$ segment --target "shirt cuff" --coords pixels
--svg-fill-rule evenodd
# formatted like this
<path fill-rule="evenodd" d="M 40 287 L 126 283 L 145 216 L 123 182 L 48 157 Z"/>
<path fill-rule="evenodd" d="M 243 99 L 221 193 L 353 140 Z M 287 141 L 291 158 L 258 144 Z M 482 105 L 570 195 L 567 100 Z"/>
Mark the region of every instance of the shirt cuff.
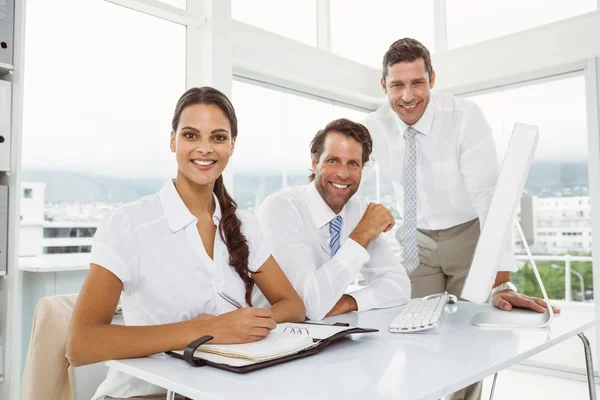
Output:
<path fill-rule="evenodd" d="M 348 238 L 340 248 L 333 258 L 337 261 L 352 274 L 353 273 L 358 273 L 364 264 L 370 261 L 370 255 L 366 249 L 352 239 Z"/>
<path fill-rule="evenodd" d="M 353 297 L 357 304 L 357 311 L 361 312 L 364 311 L 368 311 L 374 309 L 382 309 L 395 307 L 407 304 L 406 294 L 403 294 L 402 298 L 395 300 L 387 302 L 382 302 L 378 297 L 377 293 L 373 289 L 369 287 L 365 287 L 365 288 L 346 294 Z"/>
<path fill-rule="evenodd" d="M 375 294 L 371 289 L 367 287 L 351 293 L 347 293 L 347 295 L 352 296 L 355 300 L 357 304 L 357 311 L 361 312 L 362 311 L 367 311 L 373 309 L 377 303 L 377 300 Z"/>

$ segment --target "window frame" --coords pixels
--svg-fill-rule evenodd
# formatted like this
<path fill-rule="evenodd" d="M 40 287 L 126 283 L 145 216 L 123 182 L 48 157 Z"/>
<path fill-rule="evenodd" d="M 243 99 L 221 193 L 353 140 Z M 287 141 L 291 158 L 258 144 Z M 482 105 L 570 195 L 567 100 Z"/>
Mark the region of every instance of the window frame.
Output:
<path fill-rule="evenodd" d="M 600 210 L 600 68 L 600 58 L 593 57 L 538 70 L 499 78 L 473 84 L 447 88 L 444 90 L 459 97 L 463 97 L 484 94 L 506 89 L 510 89 L 522 87 L 537 83 L 549 82 L 575 76 L 584 76 L 585 88 L 588 138 L 588 180 L 591 208 Z M 600 315 L 600 239 L 592 243 L 594 298 L 595 314 Z M 591 218 L 592 231 L 600 235 L 600 213 L 592 213 Z M 542 363 L 535 361 L 526 361 L 524 364 L 543 368 L 547 367 Z M 600 329 L 596 329 L 596 342 L 600 344 Z M 596 357 L 600 360 L 600 346 L 596 352 Z"/>

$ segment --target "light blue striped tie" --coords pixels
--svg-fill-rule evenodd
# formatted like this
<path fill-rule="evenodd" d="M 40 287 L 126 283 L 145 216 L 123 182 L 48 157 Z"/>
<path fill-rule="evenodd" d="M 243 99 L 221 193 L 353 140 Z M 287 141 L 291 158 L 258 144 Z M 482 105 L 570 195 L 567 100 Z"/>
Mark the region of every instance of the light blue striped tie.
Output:
<path fill-rule="evenodd" d="M 404 234 L 403 252 L 404 260 L 404 265 L 408 272 L 410 273 L 416 269 L 420 263 L 416 239 L 417 225 L 417 165 L 416 134 L 419 132 L 410 126 L 405 132 L 406 144 L 406 151 L 404 163 L 404 220 L 403 224 Z"/>
<path fill-rule="evenodd" d="M 334 256 L 340 248 L 340 236 L 342 224 L 343 220 L 341 216 L 337 216 L 331 220 L 329 224 L 330 236 L 330 242 L 331 256 Z"/>

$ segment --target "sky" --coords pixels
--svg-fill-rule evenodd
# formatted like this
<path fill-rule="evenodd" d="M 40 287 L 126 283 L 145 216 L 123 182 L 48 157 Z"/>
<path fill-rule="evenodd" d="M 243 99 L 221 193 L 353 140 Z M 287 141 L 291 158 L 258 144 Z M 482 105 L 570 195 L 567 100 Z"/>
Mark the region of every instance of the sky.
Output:
<path fill-rule="evenodd" d="M 492 129 L 496 144 L 499 159 L 501 160 L 508 144 L 515 122 L 521 122 L 538 126 L 540 138 L 536 152 L 535 160 L 568 162 L 587 160 L 587 121 L 584 77 L 580 75 L 573 77 L 565 78 L 548 82 L 534 83 L 515 88 L 508 88 L 490 93 L 468 97 L 481 107 Z"/>
<path fill-rule="evenodd" d="M 174 175 L 176 164 L 168 145 L 171 119 L 176 101 L 185 90 L 185 27 L 100 0 L 27 0 L 23 145 L 23 168 L 28 169 L 59 169 L 80 171 L 102 175 L 144 178 L 164 178 Z M 232 98 L 240 123 L 240 134 L 232 162 L 233 171 L 301 170 L 309 167 L 308 144 L 315 132 L 334 118 L 345 117 L 360 121 L 366 114 L 331 102 L 324 102 L 234 81 Z M 501 157 L 514 122 L 519 121 L 539 125 L 541 138 L 536 158 L 547 160 L 586 160 L 587 144 L 584 79 L 580 76 L 471 96 L 483 109 L 494 131 Z M 354 0 L 331 0 L 332 51 L 379 69 L 382 54 L 392 41 L 403 36 L 417 37 L 433 50 L 433 0 L 410 2 L 403 0 L 372 0 L 367 3 Z M 494 14 L 474 0 L 448 0 L 448 38 L 452 46 L 468 44 L 474 37 L 485 38 L 521 29 L 528 20 L 537 25 L 592 10 L 597 0 L 576 0 L 568 2 L 552 0 L 530 0 L 540 7 L 513 11 L 522 1 L 504 1 Z M 316 44 L 316 0 L 232 0 L 232 17 L 312 45 Z M 186 0 L 164 1 L 183 8 Z M 473 35 L 474 29 L 482 30 L 481 35 Z"/>

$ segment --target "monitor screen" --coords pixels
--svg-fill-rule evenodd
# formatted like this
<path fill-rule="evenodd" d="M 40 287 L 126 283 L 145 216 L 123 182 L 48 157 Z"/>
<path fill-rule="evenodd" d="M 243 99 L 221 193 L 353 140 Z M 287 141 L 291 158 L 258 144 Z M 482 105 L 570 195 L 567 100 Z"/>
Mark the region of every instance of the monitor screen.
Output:
<path fill-rule="evenodd" d="M 503 255 L 507 248 L 507 240 L 512 240 L 512 229 L 529 170 L 538 142 L 538 129 L 534 126 L 520 123 L 516 123 L 502 164 L 487 216 L 483 224 L 468 274 L 460 298 L 479 304 L 486 302 L 489 296 Z"/>

